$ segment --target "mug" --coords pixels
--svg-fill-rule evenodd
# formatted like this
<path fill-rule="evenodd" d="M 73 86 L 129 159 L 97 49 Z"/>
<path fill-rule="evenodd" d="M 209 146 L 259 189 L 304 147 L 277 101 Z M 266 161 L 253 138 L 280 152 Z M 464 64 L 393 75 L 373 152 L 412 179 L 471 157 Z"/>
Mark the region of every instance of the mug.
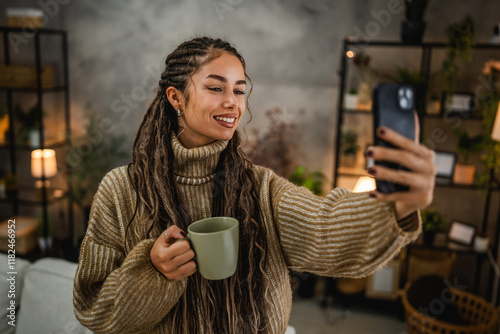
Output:
<path fill-rule="evenodd" d="M 190 242 L 195 254 L 195 261 L 197 262 L 198 270 L 203 277 L 209 280 L 219 280 L 227 278 L 231 276 L 235 273 L 238 261 L 239 243 L 239 223 L 236 219 L 228 217 L 212 217 L 197 221 L 189 225 L 186 239 Z"/>

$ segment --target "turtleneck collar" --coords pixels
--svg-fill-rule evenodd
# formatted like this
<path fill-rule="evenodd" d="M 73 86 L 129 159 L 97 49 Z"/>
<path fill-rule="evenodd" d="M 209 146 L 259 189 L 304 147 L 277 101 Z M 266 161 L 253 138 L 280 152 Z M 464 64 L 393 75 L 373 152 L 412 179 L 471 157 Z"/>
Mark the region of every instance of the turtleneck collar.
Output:
<path fill-rule="evenodd" d="M 175 134 L 172 134 L 171 138 L 172 146 L 175 158 L 174 165 L 174 172 L 176 181 L 183 184 L 201 184 L 206 183 L 214 179 L 215 175 L 214 173 L 218 163 L 220 155 L 227 146 L 228 141 L 216 141 L 205 146 L 189 149 L 184 147 L 180 142 Z"/>

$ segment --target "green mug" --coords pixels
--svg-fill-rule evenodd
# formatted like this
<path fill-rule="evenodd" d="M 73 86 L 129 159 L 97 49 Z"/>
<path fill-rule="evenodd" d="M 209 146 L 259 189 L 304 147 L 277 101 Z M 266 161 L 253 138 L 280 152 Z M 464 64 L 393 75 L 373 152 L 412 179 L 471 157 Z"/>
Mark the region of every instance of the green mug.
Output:
<path fill-rule="evenodd" d="M 209 280 L 219 280 L 227 278 L 231 276 L 235 273 L 238 261 L 239 241 L 239 224 L 236 219 L 228 217 L 213 217 L 200 220 L 193 223 L 188 227 L 187 239 L 189 240 L 195 253 L 195 260 L 197 263 L 198 270 L 203 277 Z"/>

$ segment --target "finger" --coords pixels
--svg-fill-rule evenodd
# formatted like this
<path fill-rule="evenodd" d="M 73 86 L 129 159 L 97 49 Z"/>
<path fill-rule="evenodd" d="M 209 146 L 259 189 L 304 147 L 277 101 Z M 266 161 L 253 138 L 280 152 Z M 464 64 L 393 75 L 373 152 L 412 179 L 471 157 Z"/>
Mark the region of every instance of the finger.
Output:
<path fill-rule="evenodd" d="M 417 112 L 414 112 L 415 131 L 415 141 L 418 145 L 419 142 L 420 134 L 420 124 Z"/>
<path fill-rule="evenodd" d="M 167 273 L 166 277 L 170 279 L 177 280 L 181 280 L 193 274 L 197 271 L 197 267 L 195 262 L 194 261 L 190 261 L 179 267 L 174 271 Z"/>
<path fill-rule="evenodd" d="M 398 148 L 412 152 L 418 155 L 425 155 L 424 147 L 414 140 L 406 137 L 387 127 L 382 126 L 377 129 L 377 136 L 387 142 L 393 145 Z"/>
<path fill-rule="evenodd" d="M 387 181 L 411 187 L 420 185 L 424 182 L 423 178 L 418 174 L 400 169 L 393 169 L 380 166 L 376 166 L 369 168 L 368 173 L 371 174 L 377 180 Z"/>
<path fill-rule="evenodd" d="M 414 192 L 408 191 L 399 191 L 391 193 L 386 194 L 378 192 L 379 191 L 371 191 L 370 193 L 370 197 L 377 199 L 378 201 L 389 202 L 394 202 L 398 201 L 403 202 L 411 202 L 416 201 L 419 199 L 419 195 Z"/>
<path fill-rule="evenodd" d="M 175 239 L 182 239 L 186 237 L 186 233 L 177 226 L 176 225 L 172 225 L 163 232 L 162 234 L 167 243 L 171 244 L 171 243 L 175 242 Z"/>
<path fill-rule="evenodd" d="M 373 158 L 377 161 L 382 161 L 394 163 L 400 165 L 409 169 L 415 172 L 426 174 L 430 174 L 434 173 L 433 162 L 432 151 L 429 150 L 428 157 L 423 157 L 415 154 L 411 152 L 398 149 L 388 148 L 377 146 L 371 147 L 367 150 L 372 158 Z"/>
<path fill-rule="evenodd" d="M 174 270 L 182 266 L 190 261 L 192 261 L 195 255 L 193 251 L 189 249 L 189 251 L 183 253 L 176 256 L 169 261 L 167 268 L 165 268 L 167 272 Z"/>

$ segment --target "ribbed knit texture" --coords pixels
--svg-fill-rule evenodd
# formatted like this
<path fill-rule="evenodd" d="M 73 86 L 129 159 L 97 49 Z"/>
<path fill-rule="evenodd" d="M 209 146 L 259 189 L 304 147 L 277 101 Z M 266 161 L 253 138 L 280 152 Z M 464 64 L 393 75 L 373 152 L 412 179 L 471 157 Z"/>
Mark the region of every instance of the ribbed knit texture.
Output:
<path fill-rule="evenodd" d="M 266 168 L 255 166 L 260 204 L 263 211 L 263 222 L 268 244 L 266 266 L 269 304 L 265 305 L 265 314 L 269 319 L 268 333 L 281 334 L 285 332 L 291 308 L 292 296 L 288 269 L 336 277 L 364 277 L 392 259 L 405 245 L 416 238 L 420 230 L 420 219 L 417 212 L 397 223 L 392 203 L 377 203 L 366 194 L 355 194 L 343 189 L 335 189 L 325 197 L 315 196 L 305 188 L 295 186 Z M 149 255 L 155 239 L 140 240 L 137 232 L 144 223 L 136 217 L 125 241 L 126 227 L 134 212 L 136 196 L 127 174 L 127 167 L 119 167 L 108 173 L 102 181 L 93 202 L 88 229 L 82 245 L 74 288 L 75 315 L 82 324 L 97 333 L 173 333 L 171 310 L 185 291 L 187 279 L 177 282 L 169 280 L 154 268 Z M 211 216 L 212 193 L 214 185 L 214 170 L 221 152 L 227 146 L 227 142 L 216 142 L 201 148 L 185 149 L 174 136 L 175 172 L 180 191 L 181 200 L 186 202 L 192 218 L 196 220 Z M 138 218 L 145 208 L 140 204 Z M 156 229 L 153 234 L 157 236 L 163 231 Z M 198 321 L 198 317 L 193 314 L 192 321 Z"/>

